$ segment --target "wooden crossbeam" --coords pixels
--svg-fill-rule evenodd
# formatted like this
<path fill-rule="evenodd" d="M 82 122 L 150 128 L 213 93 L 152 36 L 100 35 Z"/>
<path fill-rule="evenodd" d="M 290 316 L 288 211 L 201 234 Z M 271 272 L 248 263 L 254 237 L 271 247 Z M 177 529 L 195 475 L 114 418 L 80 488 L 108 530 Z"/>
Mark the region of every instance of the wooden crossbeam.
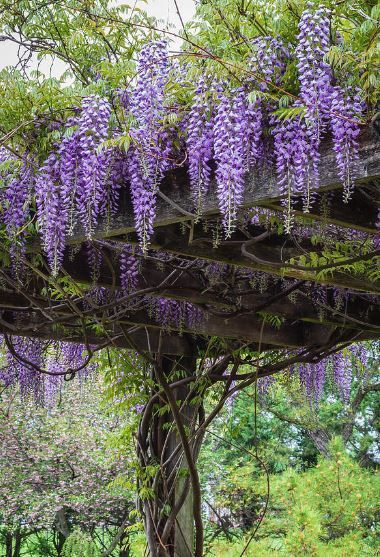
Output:
<path fill-rule="evenodd" d="M 160 227 L 189 220 L 189 213 L 193 213 L 193 203 L 191 198 L 188 174 L 185 168 L 181 168 L 167 174 L 160 186 L 160 191 L 164 194 L 165 198 L 158 196 L 157 203 L 155 226 Z M 279 207 L 278 201 L 282 196 L 273 167 L 263 167 L 252 172 L 247 176 L 242 208 L 249 208 L 256 205 L 272 205 Z M 371 183 L 373 188 L 378 190 L 377 181 L 380 177 L 380 164 L 379 145 L 367 129 L 360 138 L 360 149 L 356 175 L 358 186 Z M 375 233 L 377 214 L 373 207 L 361 217 L 359 213 L 355 211 L 356 205 L 352 204 L 348 211 L 332 208 L 332 215 L 322 215 L 317 203 L 311 210 L 310 216 L 344 226 L 349 226 L 356 229 Z M 134 220 L 128 187 L 122 191 L 120 211 L 113 221 L 111 227 L 108 223 L 102 223 L 95 229 L 94 238 L 109 238 L 129 233 L 135 230 Z M 326 140 L 322 147 L 319 169 L 320 173 L 320 185 L 316 191 L 320 193 L 339 189 L 336 197 L 341 207 L 341 185 L 331 140 Z M 208 217 L 219 213 L 215 179 L 213 180 L 210 190 L 204 200 L 202 207 L 203 216 Z M 80 243 L 86 239 L 82 228 L 78 227 L 76 233 L 69 239 L 69 243 Z"/>
<path fill-rule="evenodd" d="M 377 226 L 380 203 L 380 180 L 373 179 L 369 182 L 357 185 L 354 190 L 352 197 L 348 203 L 344 203 L 341 189 L 340 188 L 327 192 L 314 194 L 315 199 L 308 213 L 303 212 L 303 199 L 295 199 L 293 206 L 293 214 L 298 217 L 309 218 L 314 221 L 319 221 L 323 225 L 334 225 L 342 228 L 346 228 L 371 234 L 380 234 Z M 286 209 L 280 200 L 262 201 L 261 206 L 276 211 L 284 213 Z"/>
<path fill-rule="evenodd" d="M 216 336 L 232 341 L 244 342 L 249 346 L 256 348 L 261 341 L 262 349 L 295 348 L 324 346 L 337 328 L 323 325 L 309 324 L 296 324 L 284 323 L 278 331 L 268 324 L 262 329 L 262 322 L 257 319 L 247 316 L 236 324 L 225 323 L 221 320 L 212 319 L 210 324 L 206 323 L 197 327 L 198 336 L 194 337 L 194 331 L 182 330 L 180 335 L 174 326 L 171 333 L 161 331 L 161 326 L 143 312 L 124 319 L 118 324 L 107 329 L 107 334 L 95 334 L 91 328 L 84 334 L 83 329 L 79 324 L 71 323 L 60 326 L 49 325 L 37 326 L 36 315 L 23 312 L 21 316 L 4 312 L 0 320 L 0 333 L 49 340 L 63 340 L 70 342 L 88 343 L 94 345 L 101 345 L 109 339 L 111 346 L 129 349 L 138 349 L 144 351 L 158 352 L 159 341 L 162 335 L 161 348 L 165 354 L 192 355 L 197 348 L 205 346 L 211 330 Z M 354 333 L 346 332 L 342 338 L 349 338 L 347 334 L 357 341 L 376 338 L 376 334 L 370 333 Z"/>
<path fill-rule="evenodd" d="M 352 299 L 352 294 L 345 306 L 344 312 L 330 309 L 335 303 L 331 300 L 327 307 L 320 307 L 307 298 L 311 291 L 301 288 L 295 304 L 287 296 L 275 297 L 283 291 L 280 281 L 271 285 L 267 292 L 256 292 L 248 282 L 235 284 L 234 269 L 230 269 L 223 279 L 222 284 L 211 285 L 203 275 L 207 270 L 196 272 L 193 268 L 173 269 L 170 264 L 150 258 L 141 258 L 138 289 L 144 291 L 149 286 L 151 296 L 157 296 L 179 300 L 186 300 L 203 308 L 208 313 L 218 317 L 228 324 L 230 319 L 235 321 L 238 316 L 253 315 L 262 310 L 282 317 L 292 322 L 299 321 L 320 324 L 321 318 L 330 325 L 376 332 L 380 324 L 379 306 L 363 298 Z M 55 307 L 55 303 L 51 300 L 35 298 L 36 293 L 40 292 L 45 284 L 35 282 L 29 285 L 29 293 L 16 292 L 0 290 L 0 308 L 29 310 L 34 299 L 48 310 Z M 67 257 L 64 263 L 64 270 L 76 284 L 86 288 L 94 284 L 90 269 L 86 263 L 84 251 L 80 251 L 74 258 Z M 103 248 L 103 262 L 97 274 L 97 285 L 111 289 L 120 288 L 120 273 L 119 266 L 112 253 Z M 214 329 L 209 334 L 215 334 Z"/>
<path fill-rule="evenodd" d="M 215 247 L 211 230 L 206 232 L 199 227 L 199 234 L 196 228 L 184 233 L 179 224 L 174 224 L 156 228 L 151 241 L 152 249 L 161 250 L 183 257 L 198 258 L 223 264 L 227 264 L 263 272 L 280 277 L 286 277 L 315 282 L 316 274 L 311 268 L 310 271 L 287 268 L 285 262 L 302 254 L 298 248 L 285 243 L 281 246 L 280 239 L 270 239 L 258 243 L 255 247 L 255 252 L 264 260 L 272 262 L 284 262 L 283 268 L 276 268 L 267 264 L 261 264 L 251 260 L 242 254 L 242 244 L 247 238 L 239 232 L 232 236 L 231 241 L 222 241 Z M 380 292 L 380 284 L 363 279 L 349 273 L 335 271 L 324 276 L 318 275 L 318 283 L 333 286 L 377 294 Z M 135 233 L 131 233 L 126 236 L 116 236 L 112 239 L 121 242 L 138 243 L 138 239 Z M 319 251 L 316 247 L 312 251 Z M 363 260 L 367 257 L 363 253 Z M 311 245 L 306 245 L 309 250 Z"/>
<path fill-rule="evenodd" d="M 111 347 L 137 350 L 143 352 L 158 352 L 159 344 L 162 352 L 168 355 L 176 355 L 193 356 L 196 347 L 194 338 L 188 334 L 179 335 L 162 332 L 156 327 L 142 326 L 132 328 L 125 325 L 114 326 L 107 334 L 97 334 L 91 329 L 87 329 L 85 336 L 82 328 L 76 324 L 67 324 L 63 326 L 45 325 L 39 328 L 33 326 L 38 318 L 35 314 L 18 314 L 13 311 L 12 313 L 5 312 L 0 319 L 0 334 L 5 334 L 33 338 L 49 341 L 53 340 L 86 344 L 97 346 L 102 345 L 109 341 Z M 197 346 L 202 347 L 203 341 L 198 339 Z"/>
<path fill-rule="evenodd" d="M 292 321 L 304 321 L 320 323 L 322 313 L 329 324 L 350 328 L 364 328 L 359 323 L 365 323 L 366 329 L 375 332 L 380 324 L 380 306 L 362 299 L 347 301 L 344 313 L 337 311 L 329 311 L 314 304 L 305 296 L 298 296 L 295 304 L 286 296 L 279 299 L 274 298 L 281 288 L 279 286 L 274 290 L 272 286 L 267 292 L 261 293 L 253 290 L 248 283 L 244 292 L 232 286 L 226 289 L 216 286 L 212 288 L 206 285 L 192 269 L 177 270 L 169 282 L 164 281 L 172 269 L 161 261 L 159 269 L 157 263 L 141 258 L 139 282 L 136 289 L 143 289 L 149 286 L 153 288 L 164 284 L 163 288 L 151 294 L 167 298 L 188 301 L 209 311 L 211 306 L 216 312 L 227 314 L 223 319 L 228 320 L 228 313 L 239 311 L 243 314 L 249 313 L 253 314 L 261 309 L 280 316 Z M 82 256 L 80 252 L 75 260 L 65 262 L 65 271 L 76 281 L 81 281 L 90 285 L 92 281 L 88 267 L 80 263 Z M 114 273 L 110 273 L 107 263 L 103 262 L 97 280 L 97 284 L 107 288 L 114 287 L 120 287 L 120 279 L 118 265 L 114 269 Z"/>
<path fill-rule="evenodd" d="M 191 333 L 199 338 L 216 336 L 221 338 L 234 339 L 250 343 L 262 343 L 271 347 L 299 347 L 315 344 L 323 344 L 334 329 L 351 329 L 362 339 L 377 338 L 380 332 L 379 317 L 379 306 L 367 301 L 363 307 L 363 300 L 347 302 L 344 313 L 337 311 L 326 311 L 322 323 L 318 314 L 318 310 L 305 295 L 300 297 L 295 305 L 285 297 L 277 301 L 273 293 L 265 294 L 252 293 L 244 297 L 237 311 L 226 311 L 227 299 L 223 311 L 207 311 L 204 319 L 199 321 L 193 328 L 170 326 L 175 333 Z M 7 323 L 6 314 L 11 316 L 10 322 L 19 331 L 23 331 L 26 335 L 44 334 L 45 328 L 50 326 L 46 319 L 50 316 L 53 323 L 58 314 L 58 327 L 63 327 L 67 332 L 68 328 L 81 336 L 81 324 L 69 304 L 36 297 L 35 293 L 15 292 L 0 290 L 0 306 L 3 310 L 2 325 Z M 117 320 L 116 324 L 102 315 L 101 306 L 92 314 L 101 316 L 93 322 L 101 321 L 112 336 L 123 325 L 152 330 L 157 334 L 162 325 L 151 316 L 147 310 L 123 309 Z M 264 307 L 270 313 L 278 315 L 283 319 L 279 329 L 266 325 L 263 330 L 262 316 L 256 314 L 260 307 Z M 201 298 L 203 292 L 192 289 L 189 293 Z M 174 296 L 168 285 L 167 296 Z M 208 292 L 209 300 L 213 300 L 212 293 Z M 18 321 L 14 317 L 15 311 L 19 316 Z M 219 293 L 213 293 L 217 299 Z M 11 326 L 8 332 L 13 331 Z M 270 304 L 273 297 L 274 303 Z"/>

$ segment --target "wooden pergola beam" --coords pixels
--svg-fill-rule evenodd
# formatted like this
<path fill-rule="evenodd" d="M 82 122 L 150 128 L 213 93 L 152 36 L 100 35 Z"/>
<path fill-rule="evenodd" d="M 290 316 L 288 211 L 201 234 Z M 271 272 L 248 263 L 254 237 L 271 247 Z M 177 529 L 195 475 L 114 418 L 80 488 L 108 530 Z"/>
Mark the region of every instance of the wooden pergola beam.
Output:
<path fill-rule="evenodd" d="M 185 330 L 179 335 L 177 329 L 170 332 L 162 331 L 160 326 L 141 314 L 132 318 L 123 320 L 118 324 L 107 329 L 107 334 L 99 334 L 90 329 L 86 329 L 85 335 L 82 327 L 74 323 L 68 323 L 63 326 L 45 324 L 41 327 L 32 327 L 36 320 L 36 315 L 29 315 L 22 314 L 22 326 L 16 313 L 11 314 L 5 313 L 0 320 L 0 333 L 45 340 L 59 340 L 94 345 L 102 345 L 109 340 L 110 347 L 138 350 L 145 352 L 157 352 L 160 344 L 162 353 L 170 355 L 179 355 L 192 356 L 201 346 L 206 346 L 208 333 L 203 336 L 199 334 L 195 337 L 193 332 Z M 284 348 L 316 347 L 325 345 L 336 331 L 336 327 L 332 326 L 309 324 L 294 324 L 289 331 L 289 323 L 284 324 L 278 331 L 268 325 L 261 334 L 262 323 L 247 317 L 244 324 L 246 331 L 237 328 L 230 330 L 230 325 L 224 327 L 224 333 L 220 335 L 223 325 L 220 321 L 213 324 L 217 335 L 230 341 L 231 349 L 235 345 L 230 333 L 235 336 L 239 343 L 245 342 L 247 346 L 256 349 L 260 343 L 262 350 L 270 350 Z M 378 334 L 356 332 L 341 330 L 340 336 L 343 342 L 351 338 L 356 341 L 367 340 L 378 338 Z"/>
<path fill-rule="evenodd" d="M 189 220 L 189 213 L 193 213 L 193 203 L 190 192 L 189 180 L 186 168 L 180 168 L 168 174 L 160 185 L 160 189 L 166 198 L 158 197 L 157 204 L 155 226 L 160 227 Z M 242 209 L 260 205 L 269 205 L 279 206 L 278 201 L 283 197 L 273 167 L 263 167 L 247 175 L 244 196 L 242 203 Z M 366 130 L 360 137 L 360 149 L 356 172 L 358 186 L 371 183 L 376 191 L 376 182 L 380 177 L 380 165 L 379 146 L 374 139 L 370 131 Z M 317 205 L 311 209 L 310 216 L 337 224 L 375 233 L 377 216 L 376 211 L 372 208 L 361 218 L 354 205 L 347 212 L 332 208 L 332 215 L 323 215 Z M 102 223 L 95 229 L 94 238 L 110 238 L 134 232 L 135 226 L 128 186 L 122 192 L 120 212 L 113 220 L 111 228 L 108 223 Z M 337 199 L 341 196 L 341 183 L 331 140 L 327 140 L 322 145 L 319 169 L 320 173 L 320 184 L 316 192 L 321 193 L 339 189 Z M 213 216 L 219 213 L 215 179 L 202 205 L 202 211 L 203 217 Z M 69 240 L 70 244 L 80 243 L 86 239 L 83 230 L 79 227 L 74 235 Z M 183 211 L 178 210 L 179 206 Z"/>
<path fill-rule="evenodd" d="M 60 341 L 88 344 L 98 346 L 109 342 L 111 347 L 136 350 L 143 352 L 157 352 L 160 344 L 162 352 L 168 355 L 185 356 L 192 356 L 196 349 L 193 336 L 187 334 L 179 335 L 162 332 L 157 328 L 141 325 L 130 328 L 124 324 L 112 327 L 107 334 L 97 334 L 91 329 L 86 329 L 86 336 L 78 324 L 67 324 L 63 326 L 45 325 L 39 328 L 33 328 L 37 315 L 29 316 L 23 312 L 21 318 L 13 312 L 4 314 L 0 320 L 0 334 L 5 334 L 30 338 L 37 338 L 42 340 L 51 341 L 55 340 Z"/>
<path fill-rule="evenodd" d="M 293 213 L 296 217 L 309 218 L 314 221 L 318 221 L 324 226 L 328 224 L 342 228 L 348 228 L 355 231 L 364 232 L 368 234 L 379 234 L 377 226 L 378 216 L 378 209 L 380 205 L 380 181 L 373 179 L 366 183 L 357 184 L 348 203 L 344 203 L 341 188 L 322 193 L 315 193 L 315 200 L 308 213 L 303 212 L 303 203 L 302 199 L 296 199 L 293 208 Z M 287 210 L 280 200 L 272 200 L 270 201 L 265 201 L 260 205 L 271 210 L 283 213 Z"/>
<path fill-rule="evenodd" d="M 255 250 L 262 259 L 277 262 L 283 262 L 284 266 L 280 269 L 267 264 L 258 263 L 243 255 L 241 247 L 246 238 L 238 232 L 232 236 L 231 241 L 221 242 L 215 248 L 211 230 L 206 232 L 200 228 L 199 235 L 193 227 L 189 232 L 184 234 L 179 224 L 155 228 L 151 243 L 153 249 L 160 250 L 182 257 L 202 259 L 207 261 L 233 265 L 255 271 L 259 271 L 280 277 L 286 277 L 314 282 L 316 278 L 316 273 L 310 267 L 310 271 L 294 269 L 286 266 L 285 262 L 302 254 L 298 249 L 281 244 L 277 241 L 270 239 L 260 242 L 255 246 Z M 380 284 L 363 279 L 349 273 L 335 271 L 331 273 L 326 273 L 325 277 L 318 276 L 318 283 L 333 286 L 377 294 L 380 292 Z M 138 243 L 138 239 L 135 233 L 131 233 L 127 236 L 119 236 L 112 239 L 121 242 Z M 362 254 L 364 259 L 367 254 Z M 315 247 L 313 251 L 319 251 Z"/>
<path fill-rule="evenodd" d="M 285 298 L 271 305 L 271 295 L 250 294 L 237 312 L 209 311 L 192 327 L 170 325 L 170 329 L 175 333 L 191 333 L 199 338 L 216 336 L 222 338 L 239 340 L 250 344 L 260 342 L 273 347 L 298 347 L 314 344 L 323 344 L 334 329 L 343 328 L 356 332 L 362 339 L 376 337 L 379 333 L 379 307 L 369 302 L 363 308 L 363 301 L 355 303 L 350 301 L 345 309 L 345 313 L 328 311 L 321 322 L 316 307 L 303 295 L 295 305 Z M 3 310 L 2 325 L 8 322 L 26 334 L 36 334 L 49 326 L 49 316 L 51 320 L 51 327 L 55 323 L 67 331 L 68 327 L 81 336 L 79 319 L 68 303 L 54 302 L 37 298 L 33 308 L 33 294 L 5 291 L 0 290 L 0 306 Z M 123 309 L 118 317 L 115 325 L 111 317 L 107 317 L 100 306 L 86 317 L 96 323 L 102 323 L 111 336 L 122 326 L 127 326 L 148 329 L 156 332 L 168 328 L 151 316 L 148 309 Z M 278 329 L 268 324 L 263 327 L 261 315 L 256 313 L 263 305 L 268 313 L 281 316 L 282 321 Z M 14 317 L 15 311 L 19 318 Z"/>
<path fill-rule="evenodd" d="M 239 321 L 243 322 L 249 316 L 254 316 L 261 310 L 280 316 L 291 322 L 304 322 L 320 325 L 323 313 L 323 321 L 329 325 L 371 332 L 379 331 L 380 319 L 379 306 L 368 297 L 352 296 L 346 301 L 344 311 L 334 310 L 334 302 L 331 298 L 325 307 L 321 307 L 311 301 L 309 289 L 300 285 L 293 294 L 298 298 L 295 304 L 286 295 L 282 295 L 284 287 L 280 281 L 266 292 L 261 293 L 253 290 L 248 281 L 233 286 L 233 269 L 230 269 L 231 277 L 226 273 L 222 285 L 211 285 L 203 279 L 201 274 L 191 268 L 175 269 L 168 263 L 141 258 L 138 291 L 144 290 L 148 285 L 151 289 L 149 295 L 184 301 L 188 301 L 202 308 L 214 319 L 219 318 L 228 328 L 232 322 L 232 328 L 240 326 Z M 0 308 L 30 311 L 35 299 L 36 309 L 39 304 L 47 310 L 55 312 L 55 307 L 61 303 L 50 300 L 40 293 L 46 284 L 35 282 L 29 285 L 28 290 L 0 290 Z M 64 270 L 77 286 L 82 284 L 85 289 L 94 284 L 90 269 L 84 260 L 85 252 L 79 252 L 72 261 L 68 256 L 64 263 Z M 95 284 L 112 290 L 120 287 L 120 272 L 118 263 L 112 264 L 112 252 L 103 259 Z M 210 331 L 201 330 L 201 334 L 217 334 L 209 318 Z M 167 276 L 172 276 L 168 282 Z"/>

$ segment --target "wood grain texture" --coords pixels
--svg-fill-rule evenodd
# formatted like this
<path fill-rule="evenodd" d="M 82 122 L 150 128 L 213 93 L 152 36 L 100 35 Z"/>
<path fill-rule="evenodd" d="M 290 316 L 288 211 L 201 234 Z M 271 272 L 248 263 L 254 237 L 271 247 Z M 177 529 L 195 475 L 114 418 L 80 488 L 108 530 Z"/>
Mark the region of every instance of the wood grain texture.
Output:
<path fill-rule="evenodd" d="M 257 205 L 264 205 L 278 202 L 281 196 L 277 178 L 273 167 L 264 167 L 247 174 L 242 208 L 248 208 Z M 360 147 L 359 160 L 357 166 L 357 185 L 371 183 L 379 191 L 377 181 L 380 177 L 380 143 L 375 141 L 368 129 L 360 138 Z M 134 230 L 134 220 L 129 192 L 129 187 L 126 183 L 122 193 L 120 210 L 113 220 L 112 224 L 103 222 L 99 224 L 94 233 L 94 238 L 108 238 L 128 233 Z M 186 168 L 180 168 L 167 174 L 160 187 L 164 194 L 180 207 L 189 212 L 193 213 L 193 204 L 191 199 L 189 181 Z M 320 175 L 320 184 L 317 191 L 324 192 L 341 188 L 331 140 L 326 140 L 321 148 Z M 189 217 L 180 212 L 174 207 L 158 197 L 156 215 L 155 226 L 163 226 L 188 220 Z M 347 215 L 338 214 L 334 220 L 342 225 L 351 225 L 355 228 L 355 221 L 360 229 L 375 231 L 375 212 L 370 211 L 364 224 L 351 209 Z M 215 215 L 219 213 L 215 179 L 213 179 L 209 193 L 205 197 L 202 207 L 204 217 Z M 73 236 L 69 239 L 69 243 L 80 243 L 85 237 L 82 229 L 78 227 Z M 317 207 L 310 212 L 319 215 Z M 355 217 L 350 220 L 349 215 Z"/>

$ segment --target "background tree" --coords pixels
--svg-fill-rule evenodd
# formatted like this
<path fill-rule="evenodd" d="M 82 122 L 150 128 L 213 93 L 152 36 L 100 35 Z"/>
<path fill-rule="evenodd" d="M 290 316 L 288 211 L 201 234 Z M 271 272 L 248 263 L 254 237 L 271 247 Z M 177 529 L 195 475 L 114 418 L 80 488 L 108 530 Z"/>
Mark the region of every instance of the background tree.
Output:
<path fill-rule="evenodd" d="M 116 537 L 115 547 L 119 547 L 120 539 L 128 546 L 126 537 L 131 521 L 130 514 L 134 507 L 133 493 L 134 475 L 130 453 L 125 446 L 123 454 L 112 445 L 112 438 L 125 426 L 121 421 L 121 416 L 116 416 L 101 404 L 102 380 L 92 376 L 81 385 L 75 384 L 66 387 L 53 405 L 46 408 L 36 406 L 33 400 L 20 400 L 16 390 L 8 390 L 2 393 L 0 411 L 1 447 L 0 455 L 1 485 L 1 535 L 10 557 L 18 557 L 28 550 L 45 555 L 61 555 L 64 542 L 74 530 L 78 529 L 94 540 L 106 555 L 116 553 L 107 551 Z M 125 555 L 120 548 L 120 555 Z"/>

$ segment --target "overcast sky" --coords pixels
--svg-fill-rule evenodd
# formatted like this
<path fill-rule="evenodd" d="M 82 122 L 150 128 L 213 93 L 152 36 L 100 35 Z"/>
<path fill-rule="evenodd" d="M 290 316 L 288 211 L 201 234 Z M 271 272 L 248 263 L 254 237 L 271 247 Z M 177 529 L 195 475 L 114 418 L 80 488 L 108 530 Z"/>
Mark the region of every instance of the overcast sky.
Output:
<path fill-rule="evenodd" d="M 161 20 L 163 28 L 169 23 L 174 24 L 177 29 L 180 28 L 180 22 L 176 10 L 174 0 L 148 0 L 147 3 L 140 2 L 140 5 L 151 15 L 156 17 Z M 13 65 L 17 63 L 17 46 L 8 42 L 0 42 L 0 69 L 1 69 L 9 65 Z M 177 0 L 177 4 L 179 8 L 182 18 L 186 23 L 194 15 L 195 9 L 195 4 L 194 0 Z M 49 73 L 50 68 L 50 64 L 46 63 L 39 68 L 46 73 Z M 63 66 L 56 65 L 57 72 L 52 72 L 53 76 L 60 73 Z M 124 3 L 128 4 L 128 0 L 124 0 Z"/>

